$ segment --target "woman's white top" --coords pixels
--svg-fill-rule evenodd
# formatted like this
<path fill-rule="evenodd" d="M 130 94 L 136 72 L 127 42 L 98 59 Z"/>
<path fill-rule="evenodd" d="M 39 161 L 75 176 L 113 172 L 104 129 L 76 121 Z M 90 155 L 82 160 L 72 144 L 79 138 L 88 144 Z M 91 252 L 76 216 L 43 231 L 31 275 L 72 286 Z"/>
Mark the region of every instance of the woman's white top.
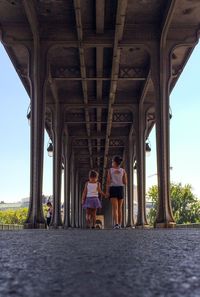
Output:
<path fill-rule="evenodd" d="M 110 172 L 111 182 L 110 186 L 124 186 L 123 179 L 123 178 L 125 171 L 123 168 L 110 168 Z"/>
<path fill-rule="evenodd" d="M 98 183 L 92 183 L 88 182 L 87 185 L 87 197 L 98 197 Z"/>

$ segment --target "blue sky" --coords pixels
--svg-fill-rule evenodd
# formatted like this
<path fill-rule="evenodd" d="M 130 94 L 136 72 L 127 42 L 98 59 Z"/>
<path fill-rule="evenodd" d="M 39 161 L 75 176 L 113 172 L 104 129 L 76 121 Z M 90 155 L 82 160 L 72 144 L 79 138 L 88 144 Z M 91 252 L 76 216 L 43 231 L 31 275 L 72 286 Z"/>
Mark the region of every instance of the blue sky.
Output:
<path fill-rule="evenodd" d="M 1 104 L 0 115 L 0 137 L 1 141 L 0 152 L 0 199 L 7 202 L 18 201 L 22 198 L 29 196 L 30 174 L 29 170 L 30 160 L 30 129 L 26 117 L 27 109 L 29 105 L 29 98 L 2 45 L 0 43 L 0 100 Z M 173 168 L 171 171 L 171 181 L 178 182 L 187 183 L 191 184 L 196 195 L 200 196 L 200 184 L 199 180 L 200 162 L 199 148 L 200 148 L 199 126 L 200 112 L 200 100 L 199 96 L 200 90 L 200 74 L 199 70 L 200 56 L 200 43 L 195 49 L 189 61 L 171 95 L 170 99 L 173 116 L 171 123 L 171 165 Z M 153 129 L 149 138 L 151 143 L 152 151 L 150 157 L 147 158 L 147 188 L 156 183 L 156 158 L 155 135 L 155 129 Z M 44 171 L 44 180 L 43 193 L 47 195 L 52 194 L 52 158 L 48 157 L 46 150 L 48 138 L 45 134 Z"/>

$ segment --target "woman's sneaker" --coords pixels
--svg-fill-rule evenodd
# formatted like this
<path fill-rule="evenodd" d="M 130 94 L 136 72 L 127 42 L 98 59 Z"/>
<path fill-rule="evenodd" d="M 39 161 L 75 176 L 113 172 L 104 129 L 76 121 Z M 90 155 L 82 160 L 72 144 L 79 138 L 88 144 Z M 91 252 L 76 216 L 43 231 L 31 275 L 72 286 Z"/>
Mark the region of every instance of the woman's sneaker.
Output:
<path fill-rule="evenodd" d="M 120 229 L 120 228 L 119 224 L 115 224 L 113 228 L 114 229 Z"/>

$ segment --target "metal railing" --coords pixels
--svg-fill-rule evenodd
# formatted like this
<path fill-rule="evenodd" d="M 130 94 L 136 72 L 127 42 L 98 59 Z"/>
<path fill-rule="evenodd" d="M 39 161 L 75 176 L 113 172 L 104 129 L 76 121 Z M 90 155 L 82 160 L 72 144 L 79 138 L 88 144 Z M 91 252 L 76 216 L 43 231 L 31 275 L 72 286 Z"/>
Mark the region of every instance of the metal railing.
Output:
<path fill-rule="evenodd" d="M 11 224 L 0 224 L 0 231 L 3 230 L 20 230 L 24 229 L 24 226 L 23 225 Z"/>

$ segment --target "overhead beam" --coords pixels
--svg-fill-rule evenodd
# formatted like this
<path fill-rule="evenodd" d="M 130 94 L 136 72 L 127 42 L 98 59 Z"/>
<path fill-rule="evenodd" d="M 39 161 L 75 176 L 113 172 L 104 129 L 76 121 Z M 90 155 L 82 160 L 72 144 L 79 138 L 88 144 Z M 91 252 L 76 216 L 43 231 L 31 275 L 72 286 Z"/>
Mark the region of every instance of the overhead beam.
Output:
<path fill-rule="evenodd" d="M 88 146 L 84 146 L 83 144 L 83 146 L 81 145 L 79 146 L 73 145 L 71 146 L 75 149 L 81 149 L 79 148 L 83 149 L 81 148 L 85 149 L 83 148 L 88 148 Z M 124 145 L 117 146 L 111 145 L 110 144 L 109 148 L 116 148 L 116 149 L 120 148 L 124 148 L 126 146 Z M 92 148 L 99 148 L 97 147 L 104 148 L 105 146 L 104 145 L 96 146 L 98 145 L 94 146 L 96 145 L 92 145 Z"/>
<path fill-rule="evenodd" d="M 99 34 L 103 34 L 104 32 L 104 27 L 105 7 L 105 0 L 96 0 L 96 33 Z M 102 47 L 98 47 L 97 49 L 96 47 L 96 78 L 103 77 L 103 64 L 104 50 Z M 102 94 L 103 80 L 99 79 L 101 80 L 96 79 L 96 100 L 98 103 L 102 102 Z M 101 133 L 101 126 L 102 108 L 98 107 L 96 111 L 97 123 L 97 133 Z M 98 138 L 97 143 L 97 153 L 100 153 L 100 141 Z M 97 166 L 100 167 L 100 158 L 97 158 Z"/>
<path fill-rule="evenodd" d="M 103 103 L 90 103 L 86 104 L 80 103 L 61 103 L 62 107 L 66 109 L 66 110 L 79 109 L 83 109 L 85 108 L 90 109 L 94 109 L 98 108 L 107 109 L 107 104 Z M 123 103 L 113 104 L 112 106 L 114 110 L 128 110 L 131 112 L 133 112 L 135 110 L 135 106 L 139 105 L 138 104 L 138 102 L 134 102 L 135 98 L 132 99 L 133 102 L 131 102 L 131 97 L 129 102 L 125 101 Z M 47 103 L 48 106 L 53 108 L 56 105 L 53 103 Z M 144 103 L 145 105 L 149 105 L 152 104 L 152 101 L 145 101 Z"/>
<path fill-rule="evenodd" d="M 111 81 L 111 83 L 114 83 L 118 81 L 142 81 L 146 80 L 146 77 L 120 77 L 116 80 L 112 79 L 109 77 L 87 77 L 83 78 L 79 77 L 53 77 L 54 80 L 59 81 L 97 81 L 97 84 L 101 85 L 98 83 L 100 82 L 102 87 L 102 81 Z M 99 85 L 97 90 L 99 93 L 99 87 L 100 89 Z M 99 95 L 98 98 L 100 98 Z M 98 49 L 97 50 L 98 52 Z"/>
<path fill-rule="evenodd" d="M 167 2 L 169 3 L 168 5 L 164 16 L 163 19 L 161 27 L 162 28 L 161 32 L 161 36 L 160 41 L 161 48 L 164 48 L 166 43 L 166 40 L 169 29 L 173 16 L 175 8 L 177 1 L 178 0 L 172 0 Z"/>
<path fill-rule="evenodd" d="M 53 96 L 54 102 L 55 104 L 58 103 L 58 92 L 57 87 L 54 81 L 50 81 L 52 82 L 49 82 L 50 89 Z"/>
<path fill-rule="evenodd" d="M 76 124 L 80 125 L 82 124 L 86 124 L 86 122 L 82 121 L 65 121 L 65 122 L 67 125 L 72 124 Z M 113 124 L 121 125 L 128 124 L 132 124 L 132 121 L 119 121 L 121 122 L 114 121 Z M 107 124 L 107 121 L 90 121 L 90 124 L 98 124 L 96 125 L 101 124 Z"/>
<path fill-rule="evenodd" d="M 93 140 L 100 139 L 104 139 L 106 138 L 105 134 L 101 133 L 103 134 L 94 134 L 94 132 L 91 136 L 83 135 L 72 135 L 71 138 L 73 139 L 77 139 L 81 140 L 82 138 L 82 140 L 89 139 Z M 123 140 L 127 137 L 122 135 L 118 135 L 116 136 L 112 136 L 111 135 L 110 140 L 117 140 L 115 139 L 119 140 L 119 139 Z"/>
<path fill-rule="evenodd" d="M 78 41 L 80 43 L 79 48 L 80 67 L 82 82 L 82 86 L 84 103 L 87 104 L 88 102 L 88 96 L 87 83 L 84 79 L 86 78 L 86 70 L 84 54 L 84 50 L 82 46 L 81 47 L 81 43 L 83 40 L 83 29 L 81 15 L 81 4 L 80 0 L 74 0 L 74 6 L 76 22 L 76 27 L 77 31 Z M 91 132 L 90 128 L 90 124 L 89 113 L 87 108 L 85 108 L 85 109 L 86 128 L 88 136 L 90 136 Z M 89 138 L 88 141 L 88 145 L 89 153 L 91 156 L 92 150 L 90 140 Z M 92 158 L 90 158 L 90 163 L 92 169 L 93 167 L 93 162 Z"/>
<path fill-rule="evenodd" d="M 128 0 L 118 0 L 117 3 L 116 21 L 115 26 L 115 32 L 114 43 L 113 52 L 112 69 L 111 76 L 112 80 L 111 82 L 109 95 L 108 116 L 106 134 L 105 152 L 104 155 L 103 176 L 103 182 L 104 182 L 107 164 L 107 158 L 109 147 L 109 136 L 110 138 L 112 124 L 113 110 L 112 106 L 115 100 L 115 96 L 117 87 L 118 74 L 119 72 L 120 54 L 121 48 L 120 50 L 119 43 L 121 39 L 122 39 L 125 21 L 125 18 Z"/>
<path fill-rule="evenodd" d="M 105 6 L 105 0 L 96 0 L 96 33 L 99 34 L 103 34 L 104 32 L 104 22 Z"/>
<path fill-rule="evenodd" d="M 142 104 L 143 106 L 144 102 L 144 101 L 146 97 L 148 90 L 149 84 L 151 77 L 151 73 L 150 68 L 148 74 L 148 75 L 145 81 L 141 94 L 139 102 L 139 104 Z"/>
<path fill-rule="evenodd" d="M 30 1 L 24 0 L 23 0 L 23 4 L 24 8 L 28 21 L 30 25 L 30 26 L 35 42 L 38 38 L 39 40 L 39 24 L 36 11 L 35 5 L 33 0 L 28 0 Z"/>
<path fill-rule="evenodd" d="M 104 103 L 89 103 L 85 104 L 77 103 L 65 103 L 61 104 L 67 109 L 73 109 L 84 108 L 91 109 L 98 108 L 107 109 L 108 105 Z M 131 109 L 133 108 L 132 104 L 134 104 L 129 102 L 125 102 L 122 104 L 114 104 L 111 106 L 115 109 Z"/>

